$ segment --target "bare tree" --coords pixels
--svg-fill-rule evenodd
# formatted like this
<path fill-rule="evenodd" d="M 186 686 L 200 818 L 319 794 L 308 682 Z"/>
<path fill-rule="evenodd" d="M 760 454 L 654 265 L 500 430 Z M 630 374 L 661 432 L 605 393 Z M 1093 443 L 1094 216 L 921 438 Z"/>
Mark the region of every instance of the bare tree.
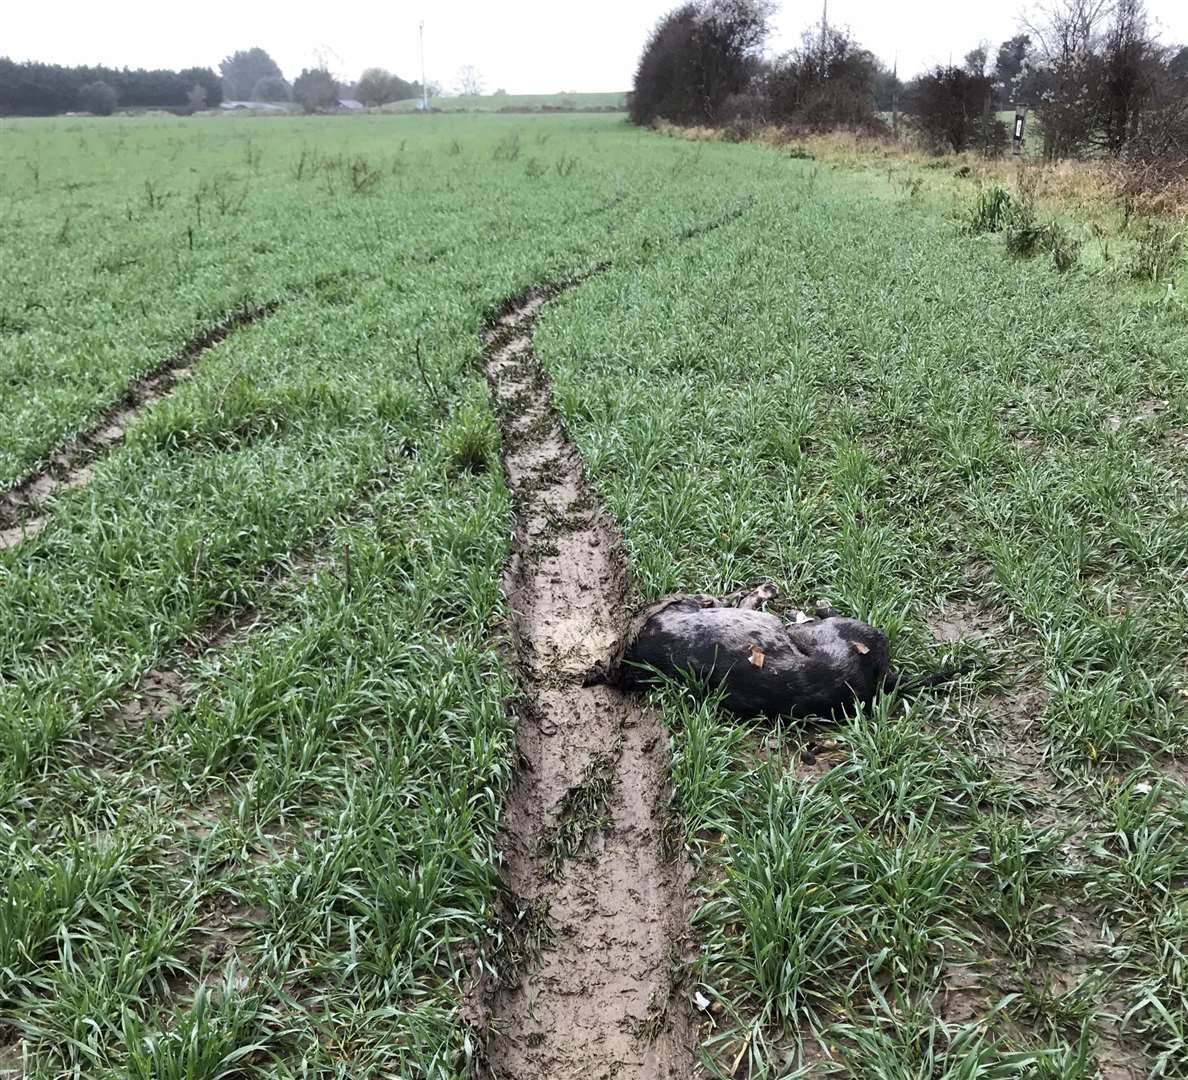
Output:
<path fill-rule="evenodd" d="M 1118 0 L 1103 45 L 1103 77 L 1099 84 L 1101 96 L 1100 113 L 1103 146 L 1112 155 L 1120 157 L 1129 141 L 1137 135 L 1144 110 L 1152 98 L 1161 65 L 1159 52 L 1149 32 L 1143 0 Z"/>
<path fill-rule="evenodd" d="M 1112 0 L 1053 0 L 1049 3 L 1037 6 L 1033 14 L 1022 19 L 1022 25 L 1043 59 L 1050 64 L 1065 64 L 1091 56 L 1101 36 L 1104 23 L 1112 8 Z"/>
<path fill-rule="evenodd" d="M 484 81 L 479 69 L 473 65 L 468 64 L 459 69 L 457 80 L 458 93 L 465 96 L 477 96 L 482 94 Z"/>
<path fill-rule="evenodd" d="M 1034 43 L 1040 63 L 1027 82 L 1026 92 L 1035 102 L 1044 134 L 1044 154 L 1050 159 L 1074 156 L 1093 144 L 1096 125 L 1097 104 L 1098 50 L 1105 22 L 1111 11 L 1112 0 L 1053 0 L 1022 23 Z"/>
<path fill-rule="evenodd" d="M 827 26 L 804 32 L 801 46 L 780 57 L 773 65 L 766 82 L 773 116 L 798 128 L 819 131 L 847 128 L 869 131 L 883 130 L 882 122 L 875 114 L 876 84 L 880 74 L 879 61 L 846 30 Z"/>

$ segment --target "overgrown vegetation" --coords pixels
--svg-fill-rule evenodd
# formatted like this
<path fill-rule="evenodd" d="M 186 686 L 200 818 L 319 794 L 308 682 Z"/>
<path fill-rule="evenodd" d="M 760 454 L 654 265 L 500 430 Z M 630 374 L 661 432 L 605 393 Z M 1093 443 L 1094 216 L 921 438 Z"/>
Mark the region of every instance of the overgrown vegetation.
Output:
<path fill-rule="evenodd" d="M 964 64 L 939 65 L 904 83 L 846 31 L 822 23 L 804 33 L 802 45 L 781 57 L 766 58 L 761 53 L 772 8 L 767 3 L 706 0 L 681 6 L 662 19 L 646 44 L 636 76 L 630 115 L 635 122 L 726 126 L 735 139 L 773 123 L 795 133 L 846 130 L 899 138 L 901 111 L 915 134 L 932 153 L 976 151 L 987 158 L 1004 154 L 1009 135 L 998 111 L 1032 105 L 1038 115 L 1047 160 L 1103 155 L 1127 163 L 1133 182 L 1146 188 L 1188 177 L 1188 47 L 1163 45 L 1150 27 L 1143 1 L 1058 0 L 1025 21 L 1025 31 L 1001 43 L 993 62 L 986 42 L 965 53 Z M 727 26 L 731 31 L 711 40 L 706 27 Z"/>

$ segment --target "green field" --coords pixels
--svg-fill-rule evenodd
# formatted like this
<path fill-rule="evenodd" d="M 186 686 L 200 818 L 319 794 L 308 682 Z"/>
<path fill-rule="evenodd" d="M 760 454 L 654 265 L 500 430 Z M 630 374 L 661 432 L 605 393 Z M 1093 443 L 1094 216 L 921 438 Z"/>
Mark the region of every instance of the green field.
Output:
<path fill-rule="evenodd" d="M 625 92 L 571 93 L 562 92 L 555 94 L 498 94 L 437 96 L 430 99 L 431 108 L 445 112 L 501 112 L 582 111 L 626 111 L 626 96 Z M 399 112 L 414 112 L 420 107 L 419 99 L 395 102 L 384 107 L 384 111 Z"/>
<path fill-rule="evenodd" d="M 968 660 L 960 681 L 835 726 L 738 723 L 693 687 L 660 693 L 678 832 L 694 864 L 691 948 L 681 965 L 705 1076 L 1100 1077 L 1188 1076 L 1188 773 L 1188 307 L 1166 280 L 1142 285 L 1103 254 L 1060 274 L 1048 257 L 1011 258 L 998 234 L 968 235 L 969 186 L 834 169 L 753 144 L 688 143 L 629 128 L 619 116 L 374 116 L 0 121 L 0 490 L 18 483 L 119 400 L 130 383 L 238 309 L 276 302 L 275 313 L 231 334 L 45 508 L 45 529 L 0 554 L 0 1077 L 466 1077 L 477 1052 L 465 1001 L 476 953 L 499 935 L 496 829 L 513 774 L 516 680 L 499 577 L 511 544 L 512 508 L 499 465 L 500 428 L 479 366 L 481 326 L 506 298 L 532 285 L 601 270 L 548 304 L 534 340 L 561 418 L 628 549 L 636 599 L 777 581 L 785 608 L 821 598 L 888 631 L 896 661 L 912 675 Z"/>

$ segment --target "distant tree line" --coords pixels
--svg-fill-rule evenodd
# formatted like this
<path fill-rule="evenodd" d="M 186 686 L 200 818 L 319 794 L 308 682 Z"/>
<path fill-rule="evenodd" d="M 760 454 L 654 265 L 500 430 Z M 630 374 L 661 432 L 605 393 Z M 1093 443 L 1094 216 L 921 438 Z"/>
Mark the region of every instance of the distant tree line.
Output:
<path fill-rule="evenodd" d="M 421 96 L 420 83 L 409 82 L 381 68 L 367 68 L 356 84 L 342 84 L 325 67 L 307 68 L 290 84 L 273 58 L 260 46 L 234 52 L 221 60 L 218 73 L 209 68 L 191 68 L 180 71 L 116 69 L 99 66 L 67 66 L 0 58 L 0 115 L 54 115 L 78 110 L 106 116 L 121 108 L 160 108 L 188 111 L 216 107 L 224 101 L 263 102 L 295 102 L 308 112 L 332 110 L 342 98 L 355 98 L 370 106 Z"/>
<path fill-rule="evenodd" d="M 990 44 L 982 43 L 965 55 L 963 65 L 939 65 L 904 83 L 845 30 L 823 24 L 806 32 L 799 46 L 773 59 L 763 54 L 772 7 L 769 0 L 689 0 L 660 19 L 645 46 L 635 76 L 628 112 L 635 123 L 713 124 L 742 129 L 754 124 L 775 124 L 803 132 L 843 128 L 886 134 L 901 114 L 933 149 L 1001 154 L 1008 144 L 1008 131 L 995 115 L 1001 110 L 1028 104 L 1039 118 L 1047 158 L 1103 154 L 1188 173 L 1188 48 L 1163 46 L 1150 29 L 1143 0 L 1053 0 L 992 54 Z"/>
<path fill-rule="evenodd" d="M 180 71 L 106 68 L 101 66 L 70 67 L 36 62 L 16 62 L 0 56 L 0 114 L 49 115 L 78 110 L 110 112 L 118 107 L 192 108 L 197 100 L 202 108 L 217 105 L 223 100 L 222 80 L 209 68 L 191 68 Z"/>

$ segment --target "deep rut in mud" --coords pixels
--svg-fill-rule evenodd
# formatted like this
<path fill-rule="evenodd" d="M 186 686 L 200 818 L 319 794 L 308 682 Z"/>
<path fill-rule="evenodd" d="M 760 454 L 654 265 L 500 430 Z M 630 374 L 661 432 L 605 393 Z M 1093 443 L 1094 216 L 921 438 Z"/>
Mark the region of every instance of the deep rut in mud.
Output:
<path fill-rule="evenodd" d="M 190 368 L 202 355 L 222 342 L 235 330 L 266 318 L 279 308 L 279 300 L 258 306 L 240 309 L 192 339 L 183 349 L 134 381 L 115 404 L 107 409 L 97 421 L 56 450 L 45 465 L 0 495 L 0 552 L 41 531 L 47 519 L 41 507 L 59 491 L 82 486 L 90 479 L 92 462 L 121 441 L 129 424 L 139 412 L 168 395 L 178 383 L 190 375 Z"/>
<path fill-rule="evenodd" d="M 517 734 L 518 772 L 505 809 L 500 836 L 505 891 L 504 948 L 489 969 L 481 992 L 485 1074 L 505 1080 L 689 1077 L 693 1071 L 688 1010 L 674 992 L 682 961 L 688 871 L 679 842 L 671 854 L 664 843 L 666 816 L 666 736 L 656 714 L 610 687 L 581 687 L 584 672 L 607 655 L 626 621 L 628 579 L 622 542 L 587 485 L 579 456 L 562 431 L 552 405 L 550 387 L 532 351 L 532 331 L 540 309 L 560 288 L 533 289 L 511 302 L 484 333 L 484 365 L 501 426 L 504 468 L 516 510 L 515 543 L 502 585 L 510 607 L 523 697 Z"/>

